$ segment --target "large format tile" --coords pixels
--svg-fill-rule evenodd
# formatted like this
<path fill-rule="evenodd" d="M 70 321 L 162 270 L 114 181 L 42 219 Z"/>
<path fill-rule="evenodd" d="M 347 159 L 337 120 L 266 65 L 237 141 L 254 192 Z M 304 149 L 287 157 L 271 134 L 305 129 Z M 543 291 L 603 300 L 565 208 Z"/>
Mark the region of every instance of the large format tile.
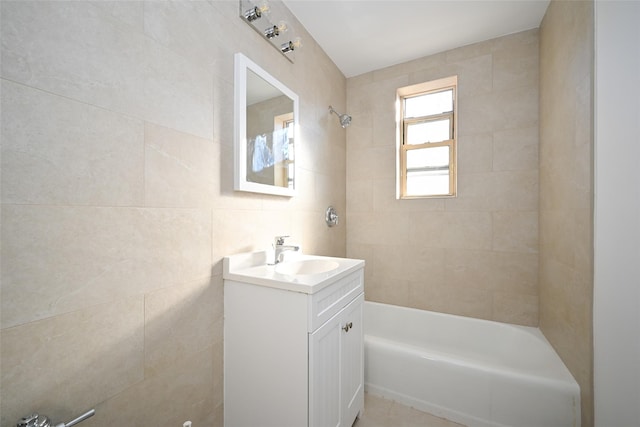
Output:
<path fill-rule="evenodd" d="M 187 59 L 148 39 L 138 29 L 113 18 L 110 11 L 95 6 L 89 2 L 2 2 L 2 36 L 3 42 L 2 77 L 91 104 L 208 138 L 213 136 L 212 115 L 213 80 L 205 68 L 189 63 Z"/>
<path fill-rule="evenodd" d="M 128 296 L 139 294 L 170 285 L 210 276 L 211 219 L 208 212 L 199 210 L 31 206 L 3 206 L 2 249 L 2 327 L 8 327 Z"/>
<path fill-rule="evenodd" d="M 30 414 L 36 411 L 58 421 L 67 420 L 137 383 L 143 379 L 143 321 L 144 311 L 142 295 L 95 306 L 86 307 L 81 310 L 2 330 L 2 426 L 15 425 L 19 418 Z"/>
<path fill-rule="evenodd" d="M 145 296 L 145 376 L 156 375 L 163 370 L 168 369 L 173 365 L 180 364 L 184 357 L 201 351 L 216 344 L 222 343 L 223 292 L 222 287 L 222 278 L 218 275 L 211 278 L 161 289 L 151 292 Z"/>
<path fill-rule="evenodd" d="M 534 211 L 528 212 L 492 212 L 493 224 L 493 242 L 492 247 L 493 251 L 512 252 L 537 253 L 539 248 L 538 241 L 538 212 Z"/>
<path fill-rule="evenodd" d="M 407 216 L 412 226 L 408 242 L 413 245 L 443 249 L 452 248 L 487 250 L 491 250 L 492 230 L 492 220 L 490 212 L 454 211 L 439 212 L 412 212 Z"/>
<path fill-rule="evenodd" d="M 448 249 L 446 257 L 446 270 L 447 282 L 452 286 L 467 286 L 490 291 L 499 291 L 531 295 L 537 295 L 538 273 L 538 253 L 519 253 L 484 251 L 475 251 L 455 249 Z"/>
<path fill-rule="evenodd" d="M 143 196 L 143 170 L 144 158 L 143 125 L 141 121 L 25 86 L 2 80 L 2 203 L 103 205 L 118 206 L 141 205 Z"/>
<path fill-rule="evenodd" d="M 144 136 L 145 144 L 145 206 L 176 207 L 205 207 L 214 205 L 220 188 L 220 145 L 209 140 L 148 123 L 146 123 Z"/>
<path fill-rule="evenodd" d="M 222 426 L 216 422 L 216 416 L 221 407 L 222 373 L 222 345 L 218 344 L 184 356 L 180 361 L 169 366 L 153 375 L 148 376 L 120 393 L 97 405 L 95 416 L 85 422 L 87 427 L 136 426 L 181 426 L 184 421 L 191 420 L 194 426 Z"/>
<path fill-rule="evenodd" d="M 538 127 L 525 128 L 512 129 L 495 132 L 493 135 L 493 171 L 538 170 Z"/>

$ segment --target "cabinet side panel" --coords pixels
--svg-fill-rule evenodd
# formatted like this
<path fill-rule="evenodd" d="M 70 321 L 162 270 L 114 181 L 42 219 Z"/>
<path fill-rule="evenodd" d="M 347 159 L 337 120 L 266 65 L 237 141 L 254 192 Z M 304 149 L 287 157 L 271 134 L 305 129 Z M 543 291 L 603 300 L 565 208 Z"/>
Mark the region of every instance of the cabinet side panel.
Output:
<path fill-rule="evenodd" d="M 307 301 L 304 294 L 230 281 L 225 281 L 224 292 L 224 335 L 225 376 L 224 381 L 224 413 L 226 427 L 264 427 L 305 426 L 308 419 L 308 403 L 307 399 L 308 383 L 307 366 L 308 362 Z"/>

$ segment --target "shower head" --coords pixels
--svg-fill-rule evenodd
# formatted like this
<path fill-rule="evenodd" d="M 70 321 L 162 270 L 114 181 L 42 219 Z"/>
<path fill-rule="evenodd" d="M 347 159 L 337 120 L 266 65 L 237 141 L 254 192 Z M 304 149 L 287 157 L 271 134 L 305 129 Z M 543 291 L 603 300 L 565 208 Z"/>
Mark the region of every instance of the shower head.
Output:
<path fill-rule="evenodd" d="M 350 115 L 345 114 L 341 114 L 334 110 L 332 106 L 329 106 L 329 112 L 331 113 L 335 113 L 338 117 L 341 125 L 343 129 L 344 128 L 348 127 L 350 125 L 352 118 Z"/>

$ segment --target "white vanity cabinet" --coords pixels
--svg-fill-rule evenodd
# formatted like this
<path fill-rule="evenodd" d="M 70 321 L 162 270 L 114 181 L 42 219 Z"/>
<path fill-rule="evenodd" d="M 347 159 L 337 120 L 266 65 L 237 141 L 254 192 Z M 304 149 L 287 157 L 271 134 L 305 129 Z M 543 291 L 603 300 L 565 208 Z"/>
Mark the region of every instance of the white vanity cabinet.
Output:
<path fill-rule="evenodd" d="M 363 406 L 363 332 L 362 328 L 364 295 L 362 293 L 337 315 L 309 335 L 309 426 L 350 427 Z"/>
<path fill-rule="evenodd" d="M 226 427 L 350 427 L 364 406 L 363 357 L 363 261 L 359 261 L 330 274 L 301 278 L 272 276 L 273 281 L 259 280 L 249 283 L 250 278 L 230 273 L 225 266 L 224 295 L 224 423 Z"/>

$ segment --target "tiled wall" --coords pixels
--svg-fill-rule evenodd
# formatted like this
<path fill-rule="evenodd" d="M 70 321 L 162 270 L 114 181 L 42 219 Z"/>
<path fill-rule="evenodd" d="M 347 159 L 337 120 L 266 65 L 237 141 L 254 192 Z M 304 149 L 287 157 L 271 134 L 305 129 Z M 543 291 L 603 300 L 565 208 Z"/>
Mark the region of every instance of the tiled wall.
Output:
<path fill-rule="evenodd" d="M 367 259 L 365 298 L 375 301 L 527 325 L 538 324 L 538 31 L 531 30 L 441 53 L 347 79 L 347 107 L 354 120 L 347 132 L 347 166 L 348 256 Z M 395 96 L 396 88 L 458 74 L 459 89 L 458 100 L 458 197 L 446 199 L 395 200 Z"/>
<path fill-rule="evenodd" d="M 196 426 L 222 426 L 222 295 L 221 256 L 266 247 L 276 234 L 291 234 L 308 252 L 345 256 L 345 225 L 328 229 L 324 223 L 324 209 L 330 204 L 345 213 L 345 132 L 326 111 L 329 104 L 345 110 L 346 80 L 336 67 L 298 25 L 305 45 L 292 65 L 238 17 L 238 1 L 118 2 L 2 2 L 2 107 L 2 208 L 1 425 L 15 425 L 18 418 L 37 410 L 61 423 L 94 406 L 98 412 L 85 426 L 176 426 L 190 418 Z M 292 199 L 233 192 L 233 53 L 244 53 L 300 95 L 301 134 L 297 148 L 299 196 Z"/>
<path fill-rule="evenodd" d="M 582 427 L 593 426 L 593 342 L 592 338 L 593 274 L 593 78 L 593 1 L 566 2 L 552 0 L 540 28 L 540 284 L 540 328 L 555 348 L 580 385 L 582 401 Z"/>

